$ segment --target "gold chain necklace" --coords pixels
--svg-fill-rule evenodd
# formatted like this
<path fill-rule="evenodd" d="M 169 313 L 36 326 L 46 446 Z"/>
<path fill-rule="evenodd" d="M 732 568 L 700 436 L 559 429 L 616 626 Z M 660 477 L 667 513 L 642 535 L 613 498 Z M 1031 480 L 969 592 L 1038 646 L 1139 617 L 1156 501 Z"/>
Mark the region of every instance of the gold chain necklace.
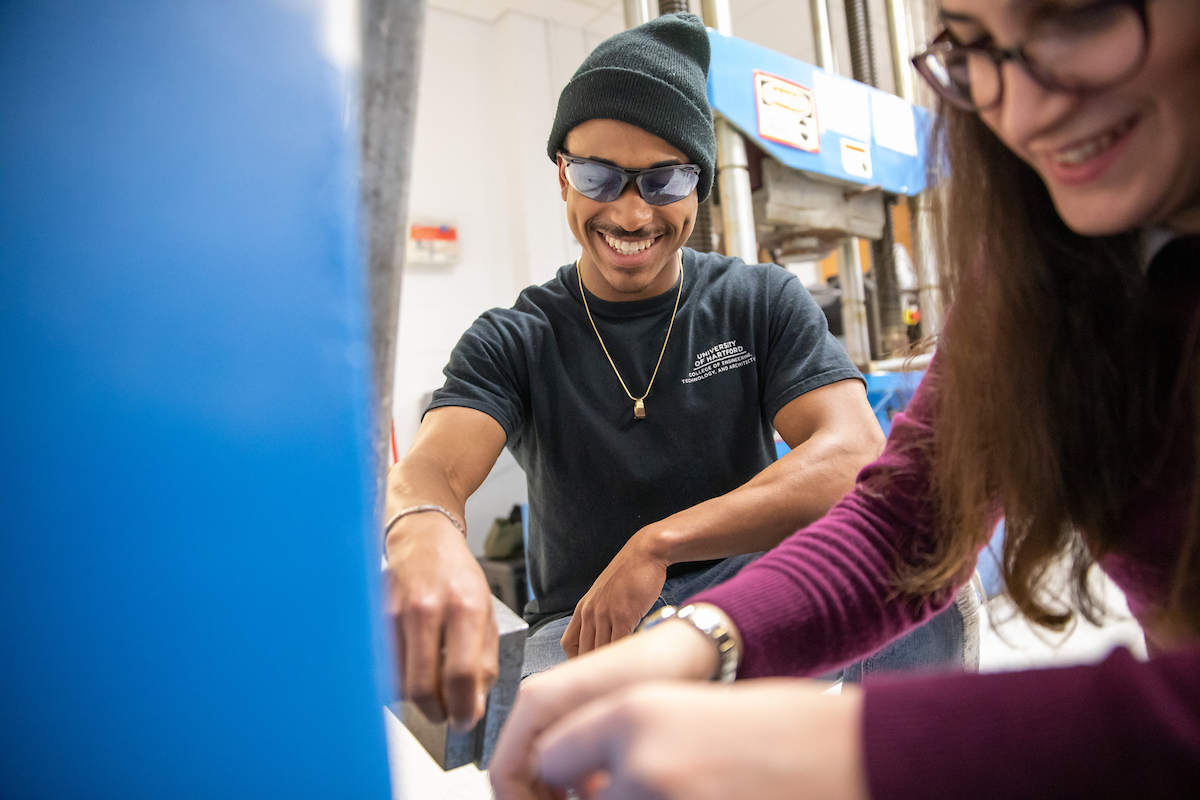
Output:
<path fill-rule="evenodd" d="M 628 397 L 634 401 L 634 419 L 639 420 L 645 419 L 646 415 L 644 401 L 650 392 L 665 352 L 673 327 L 674 320 L 678 310 L 682 293 L 683 285 L 682 252 L 678 251 L 680 255 L 679 260 L 680 275 L 679 280 L 679 287 L 671 319 L 663 346 L 645 393 L 639 398 L 635 398 L 629 390 L 614 362 L 594 321 L 587 303 L 586 296 L 578 260 L 576 266 L 582 300 L 589 320 L 605 354 L 621 385 Z"/>

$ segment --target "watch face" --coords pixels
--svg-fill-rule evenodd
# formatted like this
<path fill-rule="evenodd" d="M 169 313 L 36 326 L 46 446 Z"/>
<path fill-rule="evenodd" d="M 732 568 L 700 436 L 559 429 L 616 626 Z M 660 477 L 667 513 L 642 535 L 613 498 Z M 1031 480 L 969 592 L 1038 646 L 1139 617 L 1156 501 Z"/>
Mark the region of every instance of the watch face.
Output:
<path fill-rule="evenodd" d="M 691 618 L 696 626 L 706 630 L 710 630 L 720 625 L 721 621 L 720 615 L 710 608 L 696 607 L 691 615 Z"/>

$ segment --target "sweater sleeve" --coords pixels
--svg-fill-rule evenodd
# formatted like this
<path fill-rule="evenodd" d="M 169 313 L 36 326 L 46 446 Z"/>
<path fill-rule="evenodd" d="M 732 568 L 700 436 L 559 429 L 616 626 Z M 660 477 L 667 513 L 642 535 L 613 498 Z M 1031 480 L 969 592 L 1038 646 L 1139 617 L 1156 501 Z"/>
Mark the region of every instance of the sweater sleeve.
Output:
<path fill-rule="evenodd" d="M 892 580 L 899 553 L 909 558 L 932 533 L 934 515 L 930 484 L 928 450 L 937 394 L 937 363 L 936 358 L 905 412 L 895 418 L 886 449 L 879 459 L 861 470 L 854 489 L 822 519 L 797 532 L 728 581 L 693 598 L 715 604 L 729 614 L 740 631 L 744 643 L 739 678 L 821 674 L 875 651 L 928 620 L 951 603 L 957 587 L 949 587 L 929 597 L 897 596 Z"/>
<path fill-rule="evenodd" d="M 1121 648 L 1097 665 L 986 675 L 956 674 L 904 679 L 879 678 L 864 687 L 864 751 L 872 800 L 984 797 L 1001 798 L 1171 798 L 1200 796 L 1200 648 L 1193 646 L 1140 664 Z"/>

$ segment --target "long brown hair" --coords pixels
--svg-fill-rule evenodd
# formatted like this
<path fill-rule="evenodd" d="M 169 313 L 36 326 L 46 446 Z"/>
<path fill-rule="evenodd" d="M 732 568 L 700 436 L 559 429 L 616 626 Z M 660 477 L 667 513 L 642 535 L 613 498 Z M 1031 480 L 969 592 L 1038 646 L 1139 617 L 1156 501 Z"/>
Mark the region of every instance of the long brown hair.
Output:
<path fill-rule="evenodd" d="M 1043 589 L 1050 567 L 1064 555 L 1071 565 L 1071 604 L 1094 622 L 1102 611 L 1085 580 L 1091 563 L 1123 544 L 1130 501 L 1164 477 L 1163 443 L 1186 431 L 1185 458 L 1192 474 L 1187 533 L 1174 583 L 1172 619 L 1200 631 L 1200 609 L 1185 584 L 1196 585 L 1197 498 L 1200 494 L 1195 418 L 1200 398 L 1200 367 L 1178 331 L 1154 304 L 1139 266 L 1137 234 L 1090 238 L 1071 231 L 1060 218 L 1041 179 L 974 115 L 942 104 L 929 160 L 943 189 L 936 213 L 944 285 L 952 298 L 947 333 L 939 340 L 939 387 L 931 456 L 940 536 L 923 552 L 904 554 L 899 571 L 900 589 L 921 594 L 944 587 L 969 570 L 990 533 L 984 522 L 1002 512 L 1007 522 L 1001 567 L 1008 591 L 1018 609 L 1035 623 L 1061 629 L 1073 612 L 1048 605 Z"/>

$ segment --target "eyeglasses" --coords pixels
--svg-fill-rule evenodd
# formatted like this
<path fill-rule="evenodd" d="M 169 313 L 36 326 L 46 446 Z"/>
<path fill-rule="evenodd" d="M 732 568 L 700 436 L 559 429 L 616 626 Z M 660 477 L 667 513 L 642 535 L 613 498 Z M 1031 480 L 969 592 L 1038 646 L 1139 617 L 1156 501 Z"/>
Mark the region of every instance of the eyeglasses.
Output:
<path fill-rule="evenodd" d="M 1148 30 L 1144 0 L 1101 0 L 1080 6 L 1052 5 L 1035 16 L 1022 42 L 1005 50 L 988 43 L 961 43 L 946 29 L 921 53 L 912 58 L 913 65 L 939 96 L 961 109 L 976 112 L 998 107 L 1003 97 L 1002 64 L 1010 59 L 1042 86 L 1051 91 L 1086 93 L 1104 89 L 1132 76 L 1143 64 L 1148 48 Z"/>
<path fill-rule="evenodd" d="M 589 199 L 600 202 L 612 202 L 618 198 L 632 179 L 645 203 L 657 206 L 667 205 L 684 199 L 696 188 L 700 177 L 700 167 L 692 164 L 674 165 L 644 169 L 626 169 L 590 159 L 582 158 L 559 152 L 558 156 L 564 160 L 567 181 L 578 192 Z"/>

